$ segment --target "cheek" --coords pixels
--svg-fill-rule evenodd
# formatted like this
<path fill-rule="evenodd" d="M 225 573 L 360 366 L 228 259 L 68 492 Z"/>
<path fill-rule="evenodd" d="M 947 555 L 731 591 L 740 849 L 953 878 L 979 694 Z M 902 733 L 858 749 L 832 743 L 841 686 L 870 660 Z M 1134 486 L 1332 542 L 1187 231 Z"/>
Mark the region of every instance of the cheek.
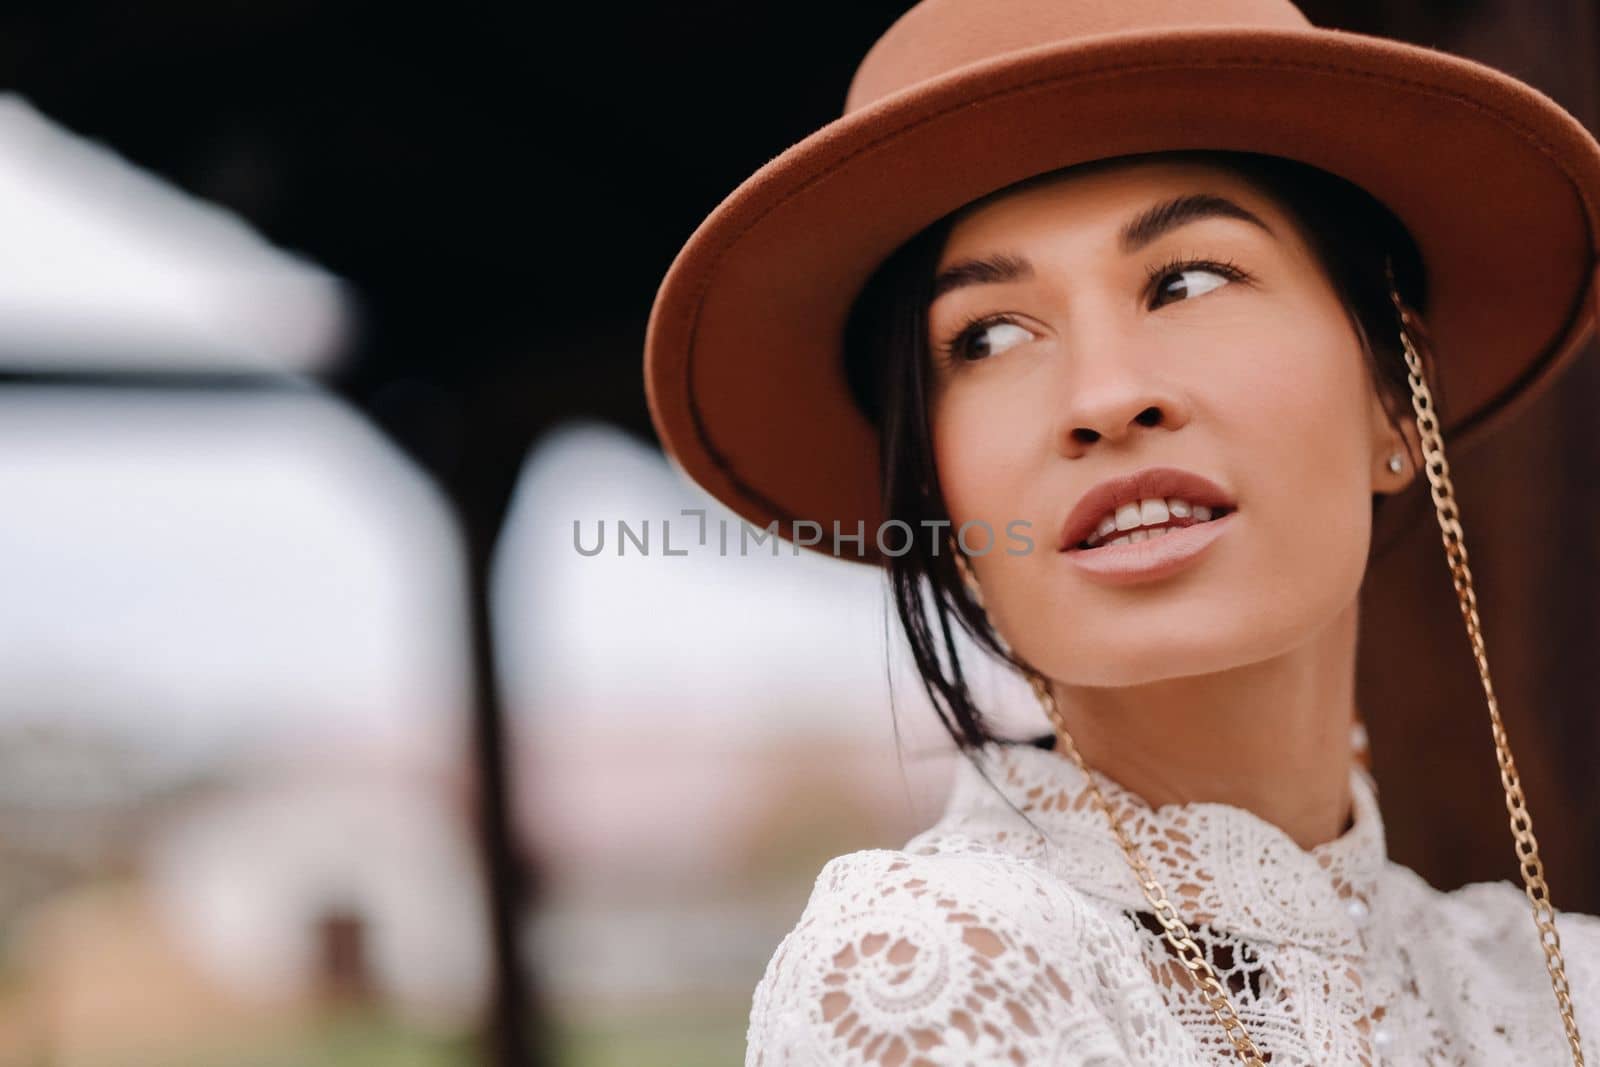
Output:
<path fill-rule="evenodd" d="M 1286 360 L 1239 375 L 1249 390 L 1228 392 L 1236 411 L 1219 416 L 1219 422 L 1240 428 L 1228 443 L 1238 472 L 1259 545 L 1263 580 L 1310 594 L 1319 586 L 1333 600 L 1354 592 L 1363 574 L 1370 537 L 1370 492 L 1367 378 L 1358 343 L 1342 321 L 1307 320 L 1307 328 L 1284 353 Z"/>
<path fill-rule="evenodd" d="M 965 545 L 972 553 L 971 563 L 982 589 L 983 608 L 990 624 L 1014 648 L 1021 639 L 1048 633 L 1064 614 L 1048 582 L 1041 581 L 1050 551 L 1047 524 L 1028 507 L 1039 491 L 1051 459 L 1041 454 L 1040 420 L 1050 416 L 1020 392 L 983 382 L 982 386 L 966 384 L 939 397 L 929 415 L 933 449 L 953 537 L 968 523 Z"/>
<path fill-rule="evenodd" d="M 981 520 L 987 522 L 998 532 L 1003 532 L 1006 523 L 1015 518 L 1027 518 L 1022 509 L 1029 435 L 1018 431 L 1038 415 L 1024 409 L 1002 389 L 955 389 L 938 398 L 929 419 L 934 456 L 952 524 Z M 970 543 L 978 549 L 977 533 Z"/>

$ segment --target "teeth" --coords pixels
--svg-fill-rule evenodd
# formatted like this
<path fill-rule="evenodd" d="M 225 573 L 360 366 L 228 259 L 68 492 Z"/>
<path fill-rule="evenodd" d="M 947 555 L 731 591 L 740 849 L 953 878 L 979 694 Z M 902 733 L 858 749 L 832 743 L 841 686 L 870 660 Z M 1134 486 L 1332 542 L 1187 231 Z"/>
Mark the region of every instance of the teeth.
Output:
<path fill-rule="evenodd" d="M 1139 527 L 1159 526 L 1175 518 L 1191 518 L 1196 522 L 1211 521 L 1215 510 L 1208 506 L 1193 504 L 1181 498 L 1148 498 L 1124 504 L 1102 519 L 1089 539 L 1089 544 L 1125 544 L 1171 533 L 1170 527 L 1146 530 Z M 1108 535 L 1120 531 L 1132 531 L 1109 541 L 1104 540 Z"/>

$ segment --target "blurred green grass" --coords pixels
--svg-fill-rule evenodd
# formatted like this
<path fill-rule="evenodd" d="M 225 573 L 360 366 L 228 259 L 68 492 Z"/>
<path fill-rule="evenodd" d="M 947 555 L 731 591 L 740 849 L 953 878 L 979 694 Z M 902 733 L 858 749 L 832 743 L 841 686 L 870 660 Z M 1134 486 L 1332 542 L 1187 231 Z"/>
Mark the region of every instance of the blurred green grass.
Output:
<path fill-rule="evenodd" d="M 99 1067 L 485 1067 L 489 1063 L 476 1034 L 441 1035 L 415 1029 L 378 1015 L 334 1017 L 315 1027 L 253 1042 L 251 1047 L 229 1046 L 192 1050 L 180 1056 L 166 1051 L 157 1060 L 128 1053 Z M 558 1020 L 552 1035 L 552 1048 L 559 1067 L 742 1067 L 748 1003 L 741 1000 L 674 1011 L 579 1020 Z M 49 1059 L 26 1067 L 55 1067 Z"/>
<path fill-rule="evenodd" d="M 235 1048 L 201 1050 L 178 1060 L 167 1059 L 160 1067 L 482 1067 L 484 1061 L 474 1034 L 442 1035 L 416 1030 L 378 1016 L 360 1016 L 336 1020 L 305 1033 L 287 1034 L 251 1049 Z"/>
<path fill-rule="evenodd" d="M 749 1004 L 743 1000 L 722 1005 L 698 1007 L 692 1010 L 593 1021 L 583 1024 L 568 1022 L 558 1029 L 559 1062 L 564 1067 L 741 1067 L 744 1061 L 745 1041 Z"/>

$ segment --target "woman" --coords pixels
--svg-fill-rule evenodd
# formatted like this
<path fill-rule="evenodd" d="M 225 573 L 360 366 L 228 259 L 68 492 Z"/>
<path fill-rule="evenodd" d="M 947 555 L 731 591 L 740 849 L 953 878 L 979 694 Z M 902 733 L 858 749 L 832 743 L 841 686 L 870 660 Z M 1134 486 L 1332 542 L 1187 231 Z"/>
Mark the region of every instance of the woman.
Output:
<path fill-rule="evenodd" d="M 901 849 L 852 852 L 824 866 L 802 917 L 773 955 L 752 1002 L 749 1064 L 1581 1063 L 1600 1029 L 1600 918 L 1554 911 L 1488 675 L 1442 441 L 1483 436 L 1557 373 L 1592 329 L 1600 146 L 1552 102 L 1502 75 L 1440 53 L 1308 27 L 1287 3 L 1087 7 L 1035 0 L 925 0 L 886 33 L 857 71 L 845 117 L 768 165 L 702 226 L 668 274 L 651 321 L 646 378 L 657 426 L 682 467 L 753 522 L 884 565 L 917 666 L 944 724 L 966 757 L 943 818 Z M 1526 892 L 1495 882 L 1442 893 L 1387 857 L 1376 790 L 1352 747 L 1357 607 L 1376 512 L 1422 472 L 1428 479 L 1486 693 Z M 1032 682 L 1049 732 L 1030 741 L 996 736 L 966 685 L 954 627 Z"/>

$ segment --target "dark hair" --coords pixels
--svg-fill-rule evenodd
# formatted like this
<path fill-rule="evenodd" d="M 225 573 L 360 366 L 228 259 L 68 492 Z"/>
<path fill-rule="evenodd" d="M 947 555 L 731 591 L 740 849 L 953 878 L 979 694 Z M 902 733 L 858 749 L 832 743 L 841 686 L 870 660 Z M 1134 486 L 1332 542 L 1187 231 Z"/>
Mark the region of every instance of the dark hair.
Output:
<path fill-rule="evenodd" d="M 928 417 L 928 343 L 926 321 L 937 264 L 954 223 L 981 204 L 1020 189 L 1139 158 L 1122 156 L 1057 170 L 1018 182 L 950 213 L 905 242 L 876 270 L 854 303 L 845 331 L 845 368 L 856 403 L 879 428 L 882 516 L 923 530 L 925 523 L 949 520 L 934 460 Z M 1400 296 L 1418 316 L 1427 310 L 1426 281 L 1419 253 L 1402 222 L 1360 186 L 1311 165 L 1276 156 L 1234 151 L 1191 150 L 1157 153 L 1150 157 L 1201 162 L 1221 167 L 1252 183 L 1295 219 L 1361 337 L 1364 358 L 1397 434 L 1397 410 L 1412 418 L 1408 370 L 1399 338 L 1400 322 L 1389 295 L 1386 256 Z M 957 649 L 953 626 L 960 626 L 983 650 L 1027 675 L 1033 669 L 1007 649 L 958 571 L 956 538 L 948 536 L 942 553 L 929 539 L 912 538 L 909 550 L 886 560 L 890 593 L 925 689 L 943 725 L 969 760 L 984 743 L 1053 747 L 1055 736 L 1012 738 L 996 735 L 972 697 Z M 1424 367 L 1441 420 L 1446 408 L 1430 361 Z M 1386 497 L 1373 495 L 1374 518 Z M 1422 359 L 1431 360 L 1427 347 L 1419 344 Z"/>

